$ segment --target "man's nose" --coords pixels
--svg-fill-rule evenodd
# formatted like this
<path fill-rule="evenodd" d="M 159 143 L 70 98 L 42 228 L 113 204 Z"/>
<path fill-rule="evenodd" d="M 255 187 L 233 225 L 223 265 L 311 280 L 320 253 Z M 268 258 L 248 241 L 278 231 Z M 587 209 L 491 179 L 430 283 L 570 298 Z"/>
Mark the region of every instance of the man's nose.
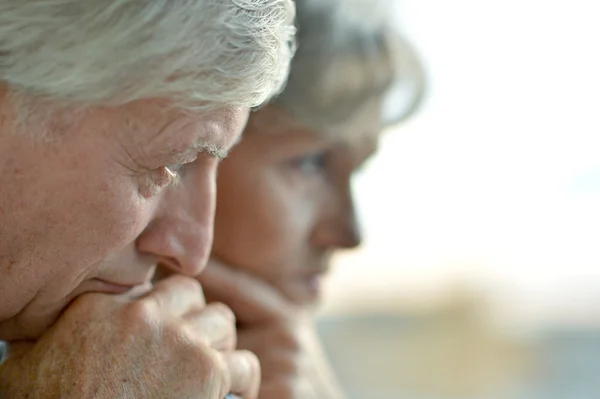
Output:
<path fill-rule="evenodd" d="M 211 250 L 213 235 L 216 190 L 215 183 L 215 171 L 207 171 L 205 167 L 203 171 L 191 172 L 186 175 L 178 186 L 169 188 L 162 198 L 155 218 L 138 239 L 137 246 L 139 251 L 156 256 L 159 263 L 171 269 L 176 272 L 192 276 L 199 274 L 205 267 Z"/>

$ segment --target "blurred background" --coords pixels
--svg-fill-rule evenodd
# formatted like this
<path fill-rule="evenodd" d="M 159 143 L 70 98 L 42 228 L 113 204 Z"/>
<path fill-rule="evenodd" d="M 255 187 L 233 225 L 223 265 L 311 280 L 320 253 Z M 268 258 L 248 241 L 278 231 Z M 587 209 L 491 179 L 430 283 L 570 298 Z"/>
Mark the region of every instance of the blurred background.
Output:
<path fill-rule="evenodd" d="M 398 26 L 420 52 L 428 74 L 429 92 L 421 112 L 404 124 L 385 133 L 379 153 L 356 178 L 355 188 L 365 233 L 363 247 L 337 257 L 319 320 L 320 333 L 339 376 L 351 399 L 591 399 L 600 397 L 600 27 L 600 2 L 589 0 L 454 0 L 387 0 L 397 15 Z"/>

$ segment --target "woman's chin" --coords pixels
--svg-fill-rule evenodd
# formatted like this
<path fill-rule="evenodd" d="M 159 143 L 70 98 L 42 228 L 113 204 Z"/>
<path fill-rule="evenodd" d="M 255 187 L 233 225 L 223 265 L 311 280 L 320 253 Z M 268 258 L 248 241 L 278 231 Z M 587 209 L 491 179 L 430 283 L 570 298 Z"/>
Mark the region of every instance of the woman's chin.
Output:
<path fill-rule="evenodd" d="M 323 283 L 322 285 L 323 275 L 321 274 L 312 274 L 295 278 L 287 284 L 288 288 L 285 292 L 289 299 L 295 303 L 302 306 L 313 306 L 319 303 L 322 295 L 322 291 Z"/>

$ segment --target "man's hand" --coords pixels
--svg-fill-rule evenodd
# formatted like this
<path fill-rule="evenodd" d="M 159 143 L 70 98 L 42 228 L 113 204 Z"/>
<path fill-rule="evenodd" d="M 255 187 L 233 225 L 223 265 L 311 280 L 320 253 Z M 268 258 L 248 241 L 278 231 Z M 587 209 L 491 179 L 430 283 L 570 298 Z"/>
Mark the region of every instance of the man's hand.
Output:
<path fill-rule="evenodd" d="M 11 345 L 8 360 L 0 366 L 0 393 L 11 398 L 173 398 L 223 399 L 228 392 L 233 392 L 247 399 L 256 399 L 260 382 L 260 370 L 258 359 L 249 351 L 235 351 L 236 340 L 235 319 L 230 309 L 221 304 L 206 305 L 200 285 L 193 279 L 181 276 L 172 276 L 157 283 L 153 290 L 141 298 L 134 300 L 103 294 L 84 294 L 74 301 L 50 330 L 36 343 Z"/>
<path fill-rule="evenodd" d="M 311 315 L 308 311 L 290 302 L 273 287 L 264 281 L 238 270 L 233 269 L 213 259 L 200 277 L 208 300 L 222 302 L 231 307 L 238 321 L 238 347 L 249 350 L 257 354 L 261 363 L 262 377 L 259 398 L 264 399 L 332 399 L 343 398 L 341 391 L 322 351 Z"/>

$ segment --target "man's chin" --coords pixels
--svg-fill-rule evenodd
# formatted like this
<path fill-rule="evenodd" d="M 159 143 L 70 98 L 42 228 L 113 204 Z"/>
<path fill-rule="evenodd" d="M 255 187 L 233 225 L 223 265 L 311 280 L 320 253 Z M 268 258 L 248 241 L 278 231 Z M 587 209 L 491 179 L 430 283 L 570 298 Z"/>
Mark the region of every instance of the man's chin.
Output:
<path fill-rule="evenodd" d="M 12 341 L 33 341 L 38 339 L 51 328 L 62 314 L 77 297 L 90 293 L 102 293 L 110 295 L 118 295 L 132 299 L 140 297 L 149 292 L 152 288 L 152 282 L 147 282 L 135 285 L 119 284 L 113 283 L 98 279 L 91 279 L 81 283 L 69 296 L 57 302 L 52 308 L 38 309 L 30 307 L 24 309 L 17 315 L 0 324 L 0 340 L 11 342 Z"/>

